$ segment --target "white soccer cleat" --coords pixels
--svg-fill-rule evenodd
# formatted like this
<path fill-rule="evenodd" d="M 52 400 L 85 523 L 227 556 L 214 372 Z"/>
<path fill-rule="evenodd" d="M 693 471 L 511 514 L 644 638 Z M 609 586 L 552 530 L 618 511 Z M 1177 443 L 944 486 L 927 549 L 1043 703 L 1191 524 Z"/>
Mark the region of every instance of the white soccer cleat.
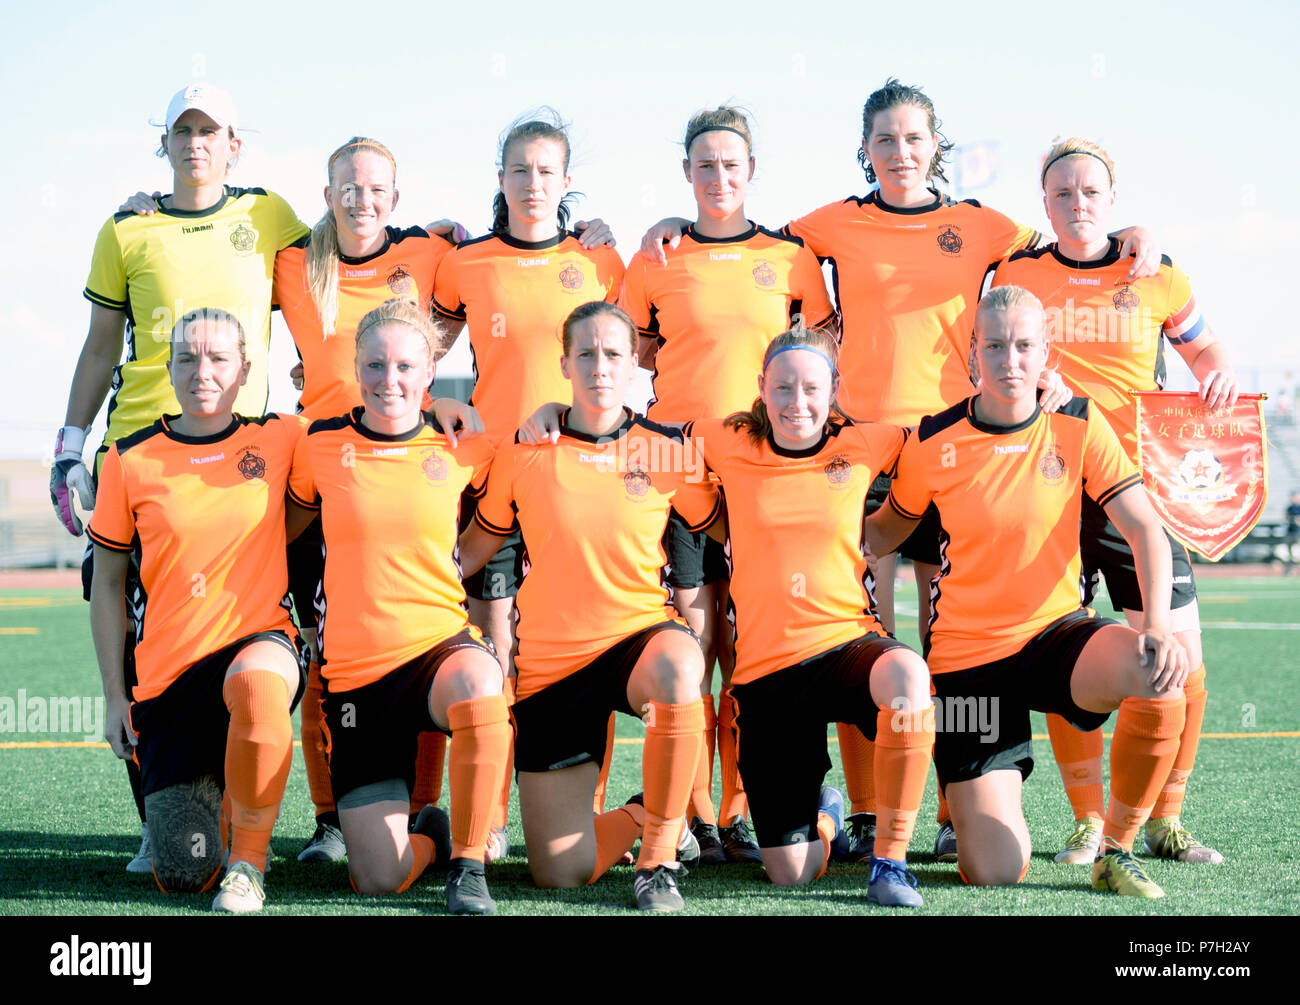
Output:
<path fill-rule="evenodd" d="M 263 874 L 248 862 L 236 861 L 228 870 L 220 885 L 219 891 L 212 904 L 212 910 L 227 913 L 250 913 L 262 910 L 265 900 L 264 881 Z"/>
<path fill-rule="evenodd" d="M 153 875 L 153 852 L 150 840 L 148 823 L 141 822 L 141 845 L 135 857 L 127 863 L 125 869 L 126 873 L 141 875 Z"/>

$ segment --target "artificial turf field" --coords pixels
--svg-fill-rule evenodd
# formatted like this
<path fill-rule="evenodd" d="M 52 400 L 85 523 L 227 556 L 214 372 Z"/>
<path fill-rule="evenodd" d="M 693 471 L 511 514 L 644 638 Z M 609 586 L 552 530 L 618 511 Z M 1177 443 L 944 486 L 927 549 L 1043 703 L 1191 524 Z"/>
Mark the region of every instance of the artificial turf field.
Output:
<path fill-rule="evenodd" d="M 1040 715 L 1034 715 L 1038 765 L 1024 787 L 1024 808 L 1035 850 L 1028 874 L 1020 887 L 993 890 L 963 887 L 955 867 L 933 861 L 935 787 L 932 773 L 910 857 L 929 915 L 1292 915 L 1300 913 L 1300 853 L 1291 828 L 1300 805 L 1295 779 L 1300 763 L 1300 580 L 1269 571 L 1257 577 L 1227 576 L 1217 569 L 1200 577 L 1200 602 L 1210 697 L 1201 747 L 1183 818 L 1193 833 L 1225 854 L 1227 863 L 1217 868 L 1147 860 L 1150 874 L 1167 891 L 1164 900 L 1144 901 L 1092 892 L 1087 868 L 1056 865 L 1051 859 L 1073 824 Z M 138 824 L 123 768 L 102 743 L 74 734 L 0 732 L 0 915 L 183 915 L 207 911 L 211 894 L 164 896 L 147 877 L 129 876 L 122 868 L 139 846 Z M 76 589 L 0 589 L 0 698 L 97 697 L 100 693 L 85 604 Z M 273 868 L 268 880 L 266 915 L 441 914 L 445 905 L 441 877 L 427 873 L 410 892 L 392 899 L 360 898 L 349 889 L 345 865 L 300 865 L 295 857 L 314 827 L 301 756 L 296 746 L 293 769 L 272 844 Z M 688 915 L 840 915 L 883 911 L 866 903 L 867 865 L 832 864 L 822 881 L 796 891 L 770 885 L 757 865 L 697 869 L 681 884 Z M 528 878 L 516 805 L 509 825 L 514 854 L 489 868 L 488 879 L 502 915 L 631 914 L 631 867 L 615 867 L 594 886 L 572 891 L 538 891 Z M 640 789 L 641 723 L 621 716 L 609 789 L 611 807 Z M 900 611 L 901 640 L 916 646 L 915 625 Z M 843 786 L 837 747 L 832 741 L 830 784 Z"/>

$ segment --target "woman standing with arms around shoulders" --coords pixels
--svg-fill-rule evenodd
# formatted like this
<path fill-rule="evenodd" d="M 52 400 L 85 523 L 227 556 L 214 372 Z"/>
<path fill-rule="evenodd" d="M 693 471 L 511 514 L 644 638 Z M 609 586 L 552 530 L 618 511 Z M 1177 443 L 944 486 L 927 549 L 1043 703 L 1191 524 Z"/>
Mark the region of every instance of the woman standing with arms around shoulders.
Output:
<path fill-rule="evenodd" d="M 629 265 L 619 302 L 638 325 L 640 366 L 654 372 L 654 397 L 646 411 L 650 420 L 675 424 L 733 413 L 748 406 L 771 332 L 808 320 L 808 327 L 835 327 L 836 318 L 817 260 L 800 239 L 767 230 L 746 218 L 745 201 L 755 167 L 749 119 L 737 108 L 722 106 L 696 113 L 685 126 L 683 170 L 696 198 L 698 216 L 660 266 L 639 255 Z M 674 605 L 703 642 L 706 669 L 703 690 L 707 748 L 692 800 L 693 830 L 701 846 L 701 864 L 759 860 L 759 851 L 748 829 L 746 802 L 732 738 L 729 690 L 735 656 L 727 614 L 729 573 L 723 544 L 702 533 L 688 534 L 680 518 L 674 515 L 664 541 Z M 711 801 L 711 781 L 715 732 L 721 757 L 723 803 L 717 816 Z M 713 706 L 712 677 L 715 657 L 724 680 L 717 714 Z"/>
<path fill-rule="evenodd" d="M 1208 410 L 1234 404 L 1239 391 L 1227 350 L 1203 318 L 1185 273 L 1166 256 L 1153 277 L 1131 279 L 1118 243 L 1105 232 L 1116 200 L 1114 163 L 1102 147 L 1074 136 L 1052 146 L 1041 171 L 1044 205 L 1058 241 L 1043 248 L 1019 253 L 998 267 L 993 286 L 1018 285 L 1037 295 L 1047 309 L 1052 358 L 1069 386 L 1095 403 L 1118 434 L 1130 461 L 1138 465 L 1137 408 L 1130 390 L 1157 390 L 1165 382 L 1164 343 L 1171 345 L 1196 377 L 1200 396 Z M 1224 856 L 1194 839 L 1180 820 L 1186 786 L 1194 765 L 1207 699 L 1195 581 L 1188 550 L 1169 536 L 1173 582 L 1169 621 L 1186 651 L 1192 671 L 1186 685 L 1186 721 L 1175 762 L 1146 827 L 1146 848 L 1156 856 L 1187 862 L 1219 864 Z M 1101 839 L 1103 738 L 1100 729 L 1081 733 L 1058 716 L 1048 716 L 1049 732 L 1076 819 L 1076 828 L 1056 860 L 1067 863 L 1087 863 Z M 1134 552 L 1101 507 L 1084 497 L 1080 540 L 1086 601 L 1090 603 L 1103 576 L 1111 599 L 1135 628 L 1143 622 L 1143 597 Z"/>

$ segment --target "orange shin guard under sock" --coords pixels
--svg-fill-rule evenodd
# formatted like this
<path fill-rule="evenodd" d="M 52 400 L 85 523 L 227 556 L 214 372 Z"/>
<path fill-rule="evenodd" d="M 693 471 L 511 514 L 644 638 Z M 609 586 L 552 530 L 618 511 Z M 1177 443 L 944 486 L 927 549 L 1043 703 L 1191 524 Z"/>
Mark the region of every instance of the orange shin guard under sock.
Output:
<path fill-rule="evenodd" d="M 508 824 L 511 785 L 514 773 L 513 768 L 514 735 L 511 730 L 502 783 L 493 815 L 492 826 L 504 831 Z M 514 705 L 516 678 L 506 676 L 503 685 L 503 696 L 507 707 Z"/>
<path fill-rule="evenodd" d="M 703 741 L 704 718 L 701 702 L 695 700 L 678 704 L 663 704 L 651 701 L 645 715 L 646 735 L 643 753 L 643 793 L 645 820 L 637 869 L 652 869 L 676 859 L 676 847 L 693 784 Z"/>
<path fill-rule="evenodd" d="M 721 800 L 717 816 L 718 822 L 730 826 L 736 819 L 748 817 L 748 805 L 738 765 L 735 725 L 735 705 L 730 688 L 724 688 L 719 696 L 716 733 L 719 768 L 721 775 Z"/>
<path fill-rule="evenodd" d="M 936 822 L 941 825 L 951 821 L 951 812 L 945 795 L 943 785 L 938 785 L 937 790 L 938 795 L 937 799 Z M 933 760 L 933 746 L 931 752 L 931 757 Z"/>
<path fill-rule="evenodd" d="M 452 735 L 449 758 L 450 766 L 452 858 L 469 858 L 483 862 L 488 834 L 498 802 L 512 737 L 506 700 L 501 694 L 464 700 L 451 705 L 447 712 Z"/>
<path fill-rule="evenodd" d="M 717 730 L 717 719 L 712 694 L 701 697 L 701 705 L 704 717 L 704 743 L 696 773 L 688 811 L 690 816 L 699 818 L 701 822 L 707 825 L 716 825 L 717 820 L 712 801 L 712 772 Z"/>
<path fill-rule="evenodd" d="M 1111 792 L 1102 837 L 1114 839 L 1124 850 L 1131 850 L 1136 835 L 1150 814 L 1176 755 L 1185 719 L 1185 703 L 1183 699 L 1164 700 L 1130 697 L 1121 701 L 1111 747 Z"/>
<path fill-rule="evenodd" d="M 1076 821 L 1088 817 L 1104 819 L 1104 805 L 1102 775 L 1102 761 L 1104 749 L 1102 728 L 1084 732 L 1077 729 L 1059 715 L 1051 713 L 1046 716 L 1051 745 Z"/>
<path fill-rule="evenodd" d="M 930 768 L 931 752 L 935 737 L 935 719 L 933 706 L 926 705 L 920 712 L 905 713 L 888 708 L 878 710 L 874 760 L 874 775 L 879 786 L 876 803 L 877 829 L 873 853 L 875 857 L 904 861 L 916 822 Z"/>
<path fill-rule="evenodd" d="M 291 764 L 293 731 L 290 718 L 288 684 L 277 672 L 266 670 L 247 670 L 228 677 L 223 686 L 223 698 L 230 713 L 225 762 L 226 783 L 231 812 L 231 839 L 230 862 L 246 861 L 264 873 L 271 834 L 285 790 Z"/>
<path fill-rule="evenodd" d="M 588 883 L 595 883 L 608 869 L 622 860 L 624 855 L 629 852 L 640 836 L 644 825 L 644 812 L 642 807 L 636 804 L 630 804 L 612 811 L 598 815 L 594 819 L 596 846 L 596 863 Z"/>
<path fill-rule="evenodd" d="M 613 756 L 616 722 L 616 713 L 611 712 L 607 724 L 606 743 L 604 756 L 601 763 L 593 799 L 593 813 L 599 815 L 604 812 L 608 781 Z"/>
<path fill-rule="evenodd" d="M 855 726 L 838 722 L 836 726 L 846 790 L 850 803 L 850 813 L 877 813 L 874 766 L 874 744 Z"/>
<path fill-rule="evenodd" d="M 409 813 L 417 813 L 427 804 L 437 805 L 441 798 L 447 743 L 446 734 L 430 731 L 419 734 L 418 741 L 414 787 L 410 798 Z"/>
<path fill-rule="evenodd" d="M 312 662 L 309 666 L 306 686 L 300 706 L 300 734 L 304 764 L 310 793 L 317 817 L 336 810 L 331 784 L 323 727 L 323 711 L 322 706 L 323 688 L 319 663 Z"/>
<path fill-rule="evenodd" d="M 1179 747 L 1167 779 L 1156 801 L 1151 817 L 1158 819 L 1181 814 L 1187 782 L 1194 766 L 1206 709 L 1208 694 L 1205 686 L 1206 672 L 1203 664 L 1189 676 L 1184 686 L 1184 693 L 1186 701 L 1185 722 L 1179 741 Z"/>

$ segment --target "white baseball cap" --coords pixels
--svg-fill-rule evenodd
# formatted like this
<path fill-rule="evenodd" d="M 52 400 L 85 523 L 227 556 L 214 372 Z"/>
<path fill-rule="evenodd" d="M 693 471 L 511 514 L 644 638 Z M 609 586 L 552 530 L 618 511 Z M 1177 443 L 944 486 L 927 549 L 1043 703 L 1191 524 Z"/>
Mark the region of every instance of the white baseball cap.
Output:
<path fill-rule="evenodd" d="M 194 83 L 177 92 L 170 101 L 167 109 L 165 126 L 169 133 L 178 118 L 187 110 L 196 109 L 209 116 L 221 127 L 229 127 L 237 130 L 237 116 L 232 99 L 226 91 L 207 83 Z"/>

